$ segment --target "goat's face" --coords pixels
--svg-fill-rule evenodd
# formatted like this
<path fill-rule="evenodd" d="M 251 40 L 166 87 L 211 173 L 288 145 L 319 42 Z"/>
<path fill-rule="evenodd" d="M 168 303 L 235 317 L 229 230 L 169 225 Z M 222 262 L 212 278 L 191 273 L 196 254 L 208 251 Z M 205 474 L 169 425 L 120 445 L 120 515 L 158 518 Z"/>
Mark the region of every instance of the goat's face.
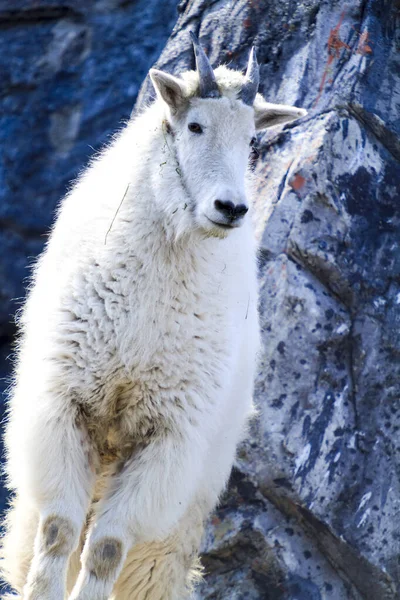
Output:
<path fill-rule="evenodd" d="M 192 35 L 196 54 L 197 72 L 188 72 L 180 79 L 152 68 L 150 75 L 158 95 L 166 104 L 168 129 L 173 138 L 174 151 L 176 155 L 177 171 L 188 198 L 188 208 L 193 216 L 194 225 L 204 230 L 207 234 L 223 237 L 231 230 L 240 227 L 246 218 L 249 206 L 246 191 L 246 177 L 251 149 L 255 139 L 256 130 L 291 121 L 306 114 L 305 110 L 290 106 L 269 104 L 257 93 L 258 81 L 258 67 L 254 52 L 251 53 L 246 78 L 241 73 L 220 67 L 214 72 L 196 39 Z"/>
<path fill-rule="evenodd" d="M 252 107 L 247 106 L 240 101 L 223 97 L 215 99 L 192 98 L 186 110 L 177 118 L 173 119 L 174 140 L 181 177 L 187 190 L 192 212 L 197 225 L 211 234 L 219 235 L 241 225 L 248 210 L 248 202 L 245 189 L 245 178 L 252 144 L 255 135 L 254 112 Z"/>

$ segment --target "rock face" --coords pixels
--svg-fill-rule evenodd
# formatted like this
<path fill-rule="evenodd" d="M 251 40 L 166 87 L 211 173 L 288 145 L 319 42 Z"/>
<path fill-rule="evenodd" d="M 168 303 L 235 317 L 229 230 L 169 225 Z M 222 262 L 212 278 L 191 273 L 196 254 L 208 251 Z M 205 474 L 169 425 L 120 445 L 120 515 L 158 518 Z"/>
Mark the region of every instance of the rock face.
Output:
<path fill-rule="evenodd" d="M 256 217 L 260 248 L 260 309 L 264 343 L 255 390 L 259 414 L 240 450 L 228 493 L 207 526 L 203 552 L 206 577 L 196 596 L 205 600 L 392 600 L 400 598 L 400 297 L 400 3 L 396 0 L 211 1 L 190 0 L 179 3 L 180 18 L 156 66 L 173 73 L 195 66 L 187 30 L 198 33 L 214 65 L 225 62 L 239 69 L 245 66 L 251 44 L 255 43 L 261 68 L 261 91 L 268 100 L 306 107 L 310 114 L 298 123 L 267 131 L 259 140 L 260 157 L 256 170 Z M 11 10 L 9 1 L 0 2 L 0 14 L 6 22 L 0 40 L 6 94 L 3 99 L 0 220 L 3 226 L 0 236 L 3 252 L 13 252 L 13 262 L 4 262 L 1 283 L 1 336 L 11 335 L 9 298 L 22 295 L 21 281 L 26 272 L 27 256 L 39 252 L 43 242 L 41 235 L 52 220 L 55 203 L 90 153 L 89 143 L 99 146 L 130 110 L 139 81 L 158 52 L 173 17 L 173 2 L 144 2 L 15 1 Z M 147 79 L 139 97 L 139 107 L 152 91 Z"/>
<path fill-rule="evenodd" d="M 7 343 L 14 333 L 13 315 L 20 304 L 32 260 L 42 249 L 46 235 L 53 220 L 56 204 L 95 150 L 100 148 L 129 116 L 140 86 L 149 68 L 158 56 L 176 20 L 176 1 L 164 0 L 161 7 L 157 0 L 11 0 L 0 0 L 0 69 L 1 73 L 0 118 L 0 289 L 0 340 Z"/>
<path fill-rule="evenodd" d="M 252 425 L 250 438 L 241 448 L 229 491 L 208 526 L 202 555 L 207 575 L 197 597 L 206 599 L 337 600 L 345 599 L 386 600 L 400 598 L 400 308 L 400 45 L 400 3 L 386 1 L 265 1 L 210 2 L 196 0 L 180 4 L 181 17 L 156 66 L 175 73 L 194 64 L 187 30 L 197 31 L 214 64 L 226 62 L 243 69 L 252 43 L 256 46 L 261 67 L 261 91 L 270 101 L 294 104 L 309 109 L 309 115 L 300 122 L 265 133 L 259 143 L 261 155 L 256 172 L 257 183 L 256 206 L 260 253 L 260 307 L 264 346 L 255 389 L 260 416 Z M 141 100 L 151 92 L 148 82 L 143 86 Z"/>

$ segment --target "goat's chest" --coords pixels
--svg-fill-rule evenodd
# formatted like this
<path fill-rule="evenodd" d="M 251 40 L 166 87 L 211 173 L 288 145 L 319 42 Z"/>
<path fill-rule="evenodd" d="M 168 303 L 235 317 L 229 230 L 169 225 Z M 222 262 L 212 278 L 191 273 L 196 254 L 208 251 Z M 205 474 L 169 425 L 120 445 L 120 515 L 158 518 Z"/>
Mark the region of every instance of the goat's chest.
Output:
<path fill-rule="evenodd" d="M 109 353 L 102 358 L 100 345 L 96 357 L 98 374 L 103 382 L 101 393 L 93 397 L 92 409 L 95 416 L 103 419 L 107 426 L 102 438 L 107 440 L 107 447 L 148 439 L 154 431 L 175 426 L 177 418 L 197 419 L 201 413 L 211 413 L 216 402 L 222 403 L 224 391 L 238 357 L 238 350 L 250 322 L 249 315 L 256 300 L 255 286 L 244 265 L 236 260 L 224 260 L 209 252 L 207 256 L 188 256 L 178 260 L 149 260 L 146 265 L 137 261 L 123 272 L 112 271 L 109 282 L 104 272 L 102 289 L 108 290 L 102 302 L 103 309 L 102 319 L 97 318 L 97 326 L 105 329 L 100 338 L 113 346 L 112 361 Z"/>
<path fill-rule="evenodd" d="M 215 268 L 200 270 L 192 269 L 185 265 L 175 265 L 165 270 L 157 269 L 157 273 L 132 282 L 128 310 L 124 312 L 125 316 L 118 334 L 118 347 L 123 364 L 137 374 L 147 374 L 151 369 L 155 383 L 166 385 L 177 377 L 188 376 L 196 367 L 206 374 L 214 361 L 228 360 L 229 350 L 235 341 L 231 338 L 237 329 L 235 303 L 235 295 L 237 305 L 237 293 L 228 274 L 221 271 L 228 266 L 218 263 L 219 271 Z"/>

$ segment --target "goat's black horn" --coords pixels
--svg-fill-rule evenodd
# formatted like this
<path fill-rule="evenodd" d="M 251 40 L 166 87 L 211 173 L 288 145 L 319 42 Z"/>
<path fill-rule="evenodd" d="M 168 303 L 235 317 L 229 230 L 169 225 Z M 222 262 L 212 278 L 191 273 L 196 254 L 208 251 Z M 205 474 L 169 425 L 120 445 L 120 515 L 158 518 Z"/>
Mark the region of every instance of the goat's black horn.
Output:
<path fill-rule="evenodd" d="M 242 88 L 240 96 L 243 102 L 251 107 L 253 105 L 256 95 L 258 91 L 259 83 L 259 66 L 257 62 L 256 52 L 254 47 L 252 47 L 249 58 L 248 65 L 246 73 L 246 80 Z"/>
<path fill-rule="evenodd" d="M 190 32 L 196 60 L 196 68 L 199 76 L 200 94 L 201 98 L 216 98 L 220 97 L 219 91 L 213 70 L 209 61 L 196 36 L 191 30 Z"/>

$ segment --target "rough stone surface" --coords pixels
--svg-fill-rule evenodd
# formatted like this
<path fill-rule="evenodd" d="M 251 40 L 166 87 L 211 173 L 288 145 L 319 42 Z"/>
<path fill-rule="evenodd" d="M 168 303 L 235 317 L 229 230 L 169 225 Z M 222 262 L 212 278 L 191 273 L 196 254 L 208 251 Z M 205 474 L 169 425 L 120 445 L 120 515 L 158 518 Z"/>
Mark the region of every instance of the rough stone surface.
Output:
<path fill-rule="evenodd" d="M 249 439 L 241 448 L 228 492 L 208 524 L 203 550 L 206 577 L 196 596 L 205 600 L 394 600 L 400 598 L 400 241 L 400 5 L 398 0 L 273 0 L 189 0 L 179 3 L 179 20 L 156 65 L 173 73 L 195 66 L 187 30 L 198 32 L 214 65 L 224 61 L 243 69 L 252 43 L 256 46 L 261 67 L 261 91 L 271 101 L 295 104 L 309 109 L 309 115 L 297 123 L 267 131 L 259 140 L 260 157 L 257 168 L 256 218 L 260 245 L 260 305 L 264 344 L 256 385 L 259 416 L 252 424 Z M 147 58 L 156 58 L 161 37 L 150 35 L 152 18 L 162 27 L 165 19 L 155 8 L 156 2 L 28 2 L 15 0 L 11 11 L 9 2 L 0 2 L 0 12 L 7 20 L 0 41 L 7 86 L 3 101 L 2 149 L 0 222 L 5 225 L 0 234 L 0 244 L 14 255 L 13 262 L 3 264 L 7 275 L 1 280 L 2 336 L 11 334 L 9 297 L 22 296 L 21 282 L 29 255 L 35 254 L 44 242 L 40 236 L 50 223 L 55 202 L 89 155 L 88 143 L 97 147 L 129 111 L 137 90 L 134 64 L 139 60 L 135 36 L 152 47 Z M 137 9 L 147 15 L 147 32 L 141 30 L 137 22 Z M 152 93 L 147 79 L 139 96 L 139 107 Z M 143 77 L 149 65 L 142 62 L 138 73 Z"/>
<path fill-rule="evenodd" d="M 249 440 L 242 446 L 228 493 L 209 524 L 202 554 L 207 575 L 197 598 L 214 599 L 340 600 L 345 599 L 386 600 L 400 598 L 400 333 L 400 139 L 400 3 L 385 0 L 344 2 L 340 0 L 208 2 L 199 0 L 181 3 L 181 17 L 157 65 L 175 73 L 194 64 L 187 29 L 197 31 L 214 64 L 226 62 L 243 69 L 252 43 L 256 46 L 261 68 L 261 90 L 270 101 L 295 104 L 309 109 L 309 115 L 300 122 L 266 132 L 258 142 L 261 155 L 257 168 L 257 227 L 260 240 L 260 305 L 264 344 L 256 387 L 256 400 L 261 414 L 252 425 Z M 152 92 L 147 81 L 139 98 L 139 104 Z"/>
<path fill-rule="evenodd" d="M 93 153 L 101 147 L 129 116 L 141 84 L 149 68 L 158 56 L 177 18 L 176 0 L 79 0 L 0 0 L 0 61 L 1 83 L 0 106 L 0 253 L 2 257 L 0 269 L 0 338 L 8 338 L 14 334 L 13 314 L 24 295 L 24 281 L 29 273 L 29 265 L 45 243 L 45 235 L 53 221 L 56 204 Z"/>

